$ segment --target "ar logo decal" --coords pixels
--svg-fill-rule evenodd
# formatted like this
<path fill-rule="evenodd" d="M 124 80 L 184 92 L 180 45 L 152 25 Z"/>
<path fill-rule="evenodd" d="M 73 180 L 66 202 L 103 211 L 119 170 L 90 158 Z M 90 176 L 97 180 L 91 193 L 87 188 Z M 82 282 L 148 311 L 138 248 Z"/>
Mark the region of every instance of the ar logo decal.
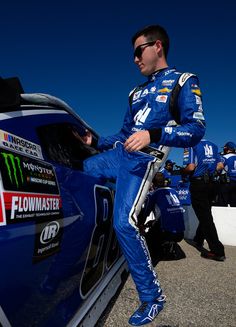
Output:
<path fill-rule="evenodd" d="M 12 184 L 16 183 L 17 188 L 19 187 L 19 183 L 20 181 L 23 185 L 24 180 L 22 171 L 20 163 L 20 158 L 17 156 L 12 155 L 14 154 L 5 153 L 1 153 L 4 159 L 5 164 L 7 168 L 9 178 Z M 19 177 L 18 179 L 18 175 L 19 173 Z"/>

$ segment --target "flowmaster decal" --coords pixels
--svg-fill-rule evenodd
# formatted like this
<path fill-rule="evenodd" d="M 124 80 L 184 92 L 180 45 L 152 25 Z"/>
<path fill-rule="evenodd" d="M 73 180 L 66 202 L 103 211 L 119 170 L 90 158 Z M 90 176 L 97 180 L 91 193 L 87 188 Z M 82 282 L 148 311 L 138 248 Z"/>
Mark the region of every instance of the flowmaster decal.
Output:
<path fill-rule="evenodd" d="M 63 218 L 61 198 L 59 192 L 56 176 L 53 166 L 46 162 L 0 148 L 1 193 L 0 196 L 0 225 L 8 225 L 31 222 L 35 224 L 35 236 L 33 255 L 33 262 L 36 263 L 54 254 L 60 250 L 60 246 L 63 230 Z"/>
<path fill-rule="evenodd" d="M 4 191 L 3 196 L 5 205 L 7 224 L 16 223 L 22 222 L 22 220 L 28 221 L 37 218 L 42 217 L 55 216 L 59 217 L 59 213 L 61 205 L 60 202 L 60 195 L 51 195 L 33 194 L 5 192 Z"/>
<path fill-rule="evenodd" d="M 59 251 L 63 229 L 63 220 L 61 200 L 60 195 L 51 195 L 27 193 L 7 192 L 3 192 L 3 197 L 5 208 L 6 224 L 8 225 L 33 221 L 35 224 L 35 242 L 33 258 L 34 263 L 38 262 Z"/>

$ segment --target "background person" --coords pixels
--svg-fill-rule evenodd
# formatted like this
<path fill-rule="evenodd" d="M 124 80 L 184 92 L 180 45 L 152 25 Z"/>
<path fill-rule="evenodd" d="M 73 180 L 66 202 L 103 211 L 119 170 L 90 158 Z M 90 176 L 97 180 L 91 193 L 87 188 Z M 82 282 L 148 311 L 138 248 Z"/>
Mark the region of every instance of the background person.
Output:
<path fill-rule="evenodd" d="M 222 206 L 228 206 L 228 204 L 232 207 L 236 207 L 236 152 L 235 154 L 236 148 L 236 144 L 232 142 L 227 142 L 224 146 L 223 151 L 222 160 L 224 168 L 223 169 L 220 180 L 219 199 L 219 205 Z"/>
<path fill-rule="evenodd" d="M 218 147 L 213 142 L 202 139 L 196 146 L 186 149 L 184 153 L 184 163 L 186 166 L 182 173 L 190 174 L 190 185 L 191 203 L 199 222 L 193 241 L 188 240 L 188 243 L 201 250 L 201 256 L 205 258 L 224 262 L 225 258 L 224 246 L 219 240 L 216 228 L 213 220 L 212 211 L 211 213 L 212 202 L 215 197 L 215 185 L 214 181 L 215 171 L 221 169 L 222 165 L 220 157 L 218 153 Z M 203 249 L 203 241 L 206 240 L 210 249 L 210 252 Z"/>
<path fill-rule="evenodd" d="M 166 180 L 163 173 L 157 172 L 153 180 L 153 191 L 148 194 L 142 209 L 138 218 L 140 231 L 142 231 L 146 239 L 152 260 L 154 264 L 161 260 L 178 260 L 186 257 L 183 251 L 177 243 L 181 241 L 184 237 L 184 230 L 185 230 L 183 214 L 184 210 L 180 203 L 177 192 L 172 188 L 168 186 L 168 180 Z M 154 220 L 147 220 L 151 213 L 154 213 Z"/>
<path fill-rule="evenodd" d="M 163 174 L 166 180 L 167 178 L 169 182 L 169 185 L 171 185 L 171 176 L 172 176 L 175 163 L 175 162 L 169 159 L 167 160 L 166 161 L 164 167 L 160 170 Z"/>
<path fill-rule="evenodd" d="M 99 138 L 97 148 L 103 152 L 84 161 L 84 172 L 95 177 L 105 181 L 108 177 L 116 180 L 116 190 L 114 208 L 114 228 L 122 251 L 128 263 L 129 269 L 137 289 L 141 304 L 130 318 L 129 323 L 136 326 L 151 322 L 163 308 L 165 298 L 162 294 L 162 290 L 151 262 L 145 239 L 140 233 L 137 224 L 137 217 L 151 184 L 153 177 L 159 168 L 158 160 L 152 150 L 150 155 L 147 147 L 150 143 L 155 150 L 160 145 L 181 147 L 192 146 L 201 139 L 205 131 L 204 117 L 202 112 L 201 95 L 198 79 L 195 75 L 189 74 L 185 75 L 184 82 L 178 96 L 175 113 L 179 115 L 179 125 L 174 127 L 166 127 L 174 118 L 174 113 L 170 112 L 169 107 L 172 89 L 179 83 L 179 79 L 182 75 L 173 68 L 168 67 L 167 60 L 169 45 L 169 38 L 164 28 L 158 25 L 151 25 L 137 32 L 132 39 L 134 50 L 134 61 L 142 74 L 148 78 L 146 82 L 134 89 L 129 96 L 129 104 L 121 130 L 113 136 Z M 86 144 L 94 144 L 90 131 L 82 138 Z"/>

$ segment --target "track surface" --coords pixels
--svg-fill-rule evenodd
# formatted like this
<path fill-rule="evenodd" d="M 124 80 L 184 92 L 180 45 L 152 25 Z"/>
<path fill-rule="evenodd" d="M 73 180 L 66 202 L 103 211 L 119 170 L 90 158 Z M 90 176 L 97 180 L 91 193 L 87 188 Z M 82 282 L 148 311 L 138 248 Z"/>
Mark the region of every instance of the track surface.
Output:
<path fill-rule="evenodd" d="M 226 256 L 227 258 L 225 262 L 218 262 L 201 258 L 199 252 L 183 240 L 180 244 L 186 255 L 186 258 L 176 261 L 160 261 L 155 268 L 157 272 L 162 287 L 167 297 L 167 301 L 164 309 L 156 319 L 152 323 L 147 325 L 151 327 L 236 327 L 236 247 L 230 246 L 225 246 Z M 129 317 L 139 305 L 137 294 L 131 277 L 129 276 L 124 286 L 116 299 L 111 304 L 98 323 L 95 327 L 129 327 L 128 321 Z"/>

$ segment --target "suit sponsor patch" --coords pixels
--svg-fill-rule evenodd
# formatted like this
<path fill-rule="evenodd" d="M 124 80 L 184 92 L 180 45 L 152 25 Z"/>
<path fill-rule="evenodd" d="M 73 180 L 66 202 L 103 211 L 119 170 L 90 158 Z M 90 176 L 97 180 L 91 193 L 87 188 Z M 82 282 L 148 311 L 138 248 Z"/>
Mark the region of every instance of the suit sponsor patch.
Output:
<path fill-rule="evenodd" d="M 158 95 L 156 98 L 156 100 L 157 102 L 166 103 L 168 98 L 168 96 L 166 95 Z"/>

